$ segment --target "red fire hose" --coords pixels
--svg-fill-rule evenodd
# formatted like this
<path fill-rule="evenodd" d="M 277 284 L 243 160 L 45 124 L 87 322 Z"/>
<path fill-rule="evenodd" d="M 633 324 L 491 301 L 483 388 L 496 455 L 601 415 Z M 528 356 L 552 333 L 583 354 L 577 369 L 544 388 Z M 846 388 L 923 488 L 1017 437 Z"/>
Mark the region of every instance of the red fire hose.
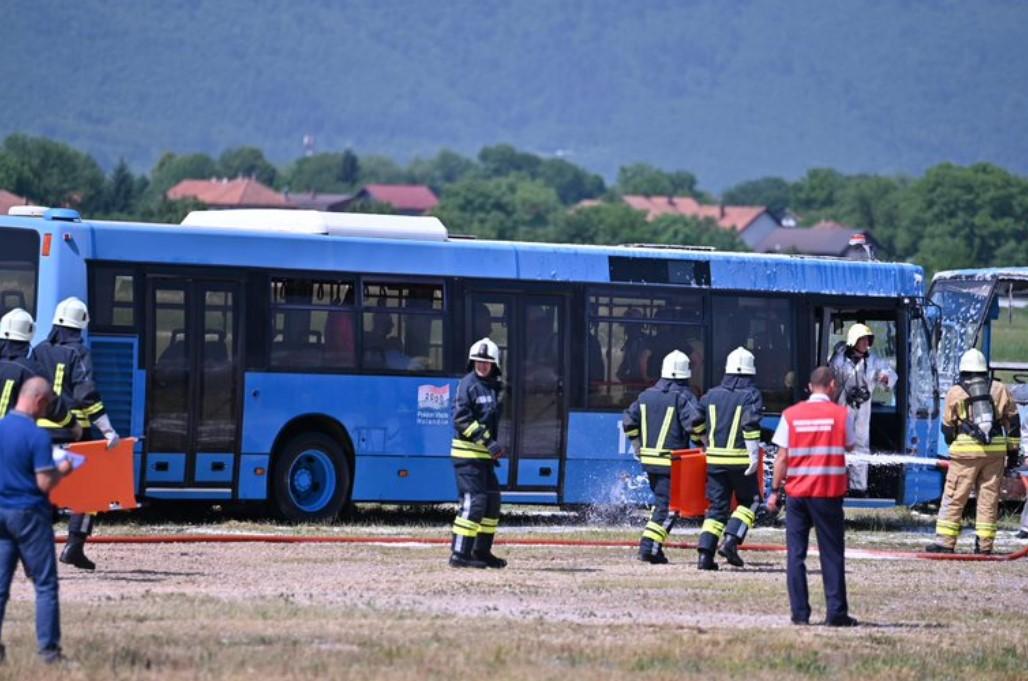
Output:
<path fill-rule="evenodd" d="M 339 544 L 449 544 L 451 539 L 443 537 L 425 537 L 323 536 L 251 534 L 169 534 L 165 535 L 115 535 L 90 537 L 90 544 L 172 544 L 219 543 Z M 898 559 L 914 559 L 992 562 L 1000 562 L 1020 560 L 1028 556 L 1028 546 L 1008 554 L 938 554 L 918 552 L 871 549 L 858 549 L 862 553 L 876 557 Z M 638 542 L 618 540 L 517 539 L 507 539 L 497 538 L 497 543 L 510 546 L 609 547 L 636 547 Z M 786 546 L 769 544 L 750 544 L 739 547 L 747 551 L 772 552 L 786 552 Z M 695 549 L 697 544 L 685 542 L 670 542 L 665 545 L 670 548 Z M 67 537 L 59 536 L 57 542 L 65 542 Z"/>

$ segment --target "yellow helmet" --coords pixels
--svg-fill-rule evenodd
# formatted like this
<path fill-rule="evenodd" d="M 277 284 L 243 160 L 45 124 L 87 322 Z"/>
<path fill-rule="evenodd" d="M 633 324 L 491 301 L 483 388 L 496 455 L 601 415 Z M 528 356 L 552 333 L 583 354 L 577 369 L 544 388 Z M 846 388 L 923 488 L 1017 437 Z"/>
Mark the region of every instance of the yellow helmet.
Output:
<path fill-rule="evenodd" d="M 860 323 L 855 323 L 848 329 L 846 345 L 849 347 L 854 347 L 861 337 L 870 337 L 869 345 L 872 345 L 874 340 L 874 331 L 867 325 Z"/>

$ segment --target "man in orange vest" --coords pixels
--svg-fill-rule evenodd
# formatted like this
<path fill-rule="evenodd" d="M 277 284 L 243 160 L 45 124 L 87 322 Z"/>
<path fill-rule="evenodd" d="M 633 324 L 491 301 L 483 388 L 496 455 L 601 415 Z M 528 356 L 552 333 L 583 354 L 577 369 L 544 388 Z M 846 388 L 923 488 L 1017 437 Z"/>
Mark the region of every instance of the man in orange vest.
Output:
<path fill-rule="evenodd" d="M 827 610 L 825 623 L 829 626 L 857 626 L 857 620 L 849 616 L 845 582 L 845 557 L 843 499 L 848 487 L 845 452 L 854 449 L 855 435 L 852 418 L 847 408 L 833 402 L 837 387 L 832 370 L 823 366 L 815 369 L 810 378 L 810 399 L 784 410 L 772 440 L 779 448 L 775 460 L 772 495 L 768 499 L 768 509 L 773 512 L 778 508 L 783 482 L 786 494 L 787 582 L 793 624 L 809 625 L 810 611 L 805 561 L 811 526 L 816 530 Z"/>

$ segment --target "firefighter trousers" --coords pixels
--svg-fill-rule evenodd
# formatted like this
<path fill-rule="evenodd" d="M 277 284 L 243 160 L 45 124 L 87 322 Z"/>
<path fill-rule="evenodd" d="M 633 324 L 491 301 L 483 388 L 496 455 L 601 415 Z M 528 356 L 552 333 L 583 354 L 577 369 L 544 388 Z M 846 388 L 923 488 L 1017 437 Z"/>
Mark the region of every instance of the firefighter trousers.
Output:
<path fill-rule="evenodd" d="M 731 535 L 741 544 L 747 532 L 754 524 L 756 517 L 755 509 L 759 500 L 757 474 L 744 475 L 747 465 L 735 466 L 708 466 L 706 489 L 706 496 L 709 504 L 698 542 L 698 551 L 713 553 L 723 534 Z M 734 512 L 729 516 L 733 492 L 738 504 Z"/>
<path fill-rule="evenodd" d="M 669 512 L 670 496 L 670 470 L 658 472 L 647 471 L 650 488 L 654 495 L 655 499 L 649 519 L 644 529 L 640 543 L 640 558 L 646 558 L 662 554 L 662 548 L 678 516 Z"/>
<path fill-rule="evenodd" d="M 485 555 L 491 553 L 491 549 L 498 525 L 501 502 L 500 490 L 493 459 L 454 459 L 459 509 L 452 528 L 453 535 L 452 544 L 453 553 L 467 557 L 472 554 Z"/>
<path fill-rule="evenodd" d="M 991 551 L 996 537 L 999 496 L 1000 488 L 1005 466 L 1005 457 L 998 453 L 975 458 L 955 458 L 951 459 L 945 482 L 936 528 L 938 543 L 951 549 L 955 548 L 961 529 L 962 514 L 972 491 L 977 492 L 975 530 L 981 551 Z"/>

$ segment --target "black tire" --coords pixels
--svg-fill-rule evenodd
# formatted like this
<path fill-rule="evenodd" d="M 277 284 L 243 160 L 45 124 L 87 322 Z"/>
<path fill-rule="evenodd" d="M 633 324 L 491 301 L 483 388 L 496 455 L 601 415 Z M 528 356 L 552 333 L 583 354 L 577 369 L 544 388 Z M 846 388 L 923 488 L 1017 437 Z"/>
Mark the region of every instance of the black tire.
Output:
<path fill-rule="evenodd" d="M 351 472 L 349 464 L 339 443 L 324 433 L 307 432 L 290 439 L 276 455 L 272 476 L 272 507 L 280 518 L 293 522 L 321 521 L 334 519 L 349 501 L 351 486 Z"/>

